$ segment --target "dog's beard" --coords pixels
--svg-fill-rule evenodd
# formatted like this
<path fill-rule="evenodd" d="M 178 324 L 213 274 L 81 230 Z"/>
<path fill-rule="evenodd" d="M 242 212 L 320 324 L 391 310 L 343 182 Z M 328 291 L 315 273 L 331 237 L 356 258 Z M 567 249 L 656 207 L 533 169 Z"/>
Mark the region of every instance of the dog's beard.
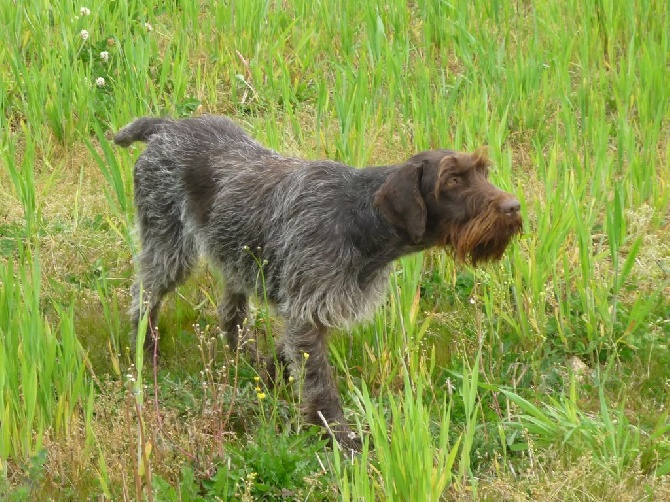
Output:
<path fill-rule="evenodd" d="M 497 238 L 493 240 L 484 241 L 478 244 L 472 249 L 469 251 L 468 255 L 472 264 L 476 265 L 480 263 L 491 261 L 497 261 L 501 259 L 514 234 L 510 234 L 503 238 Z"/>
<path fill-rule="evenodd" d="M 451 227 L 445 236 L 444 245 L 453 248 L 456 258 L 464 262 L 470 261 L 474 266 L 483 262 L 500 260 L 512 239 L 522 231 L 522 221 L 519 215 L 512 217 L 502 214 L 494 208 L 490 208 L 478 217 L 468 222 L 463 226 Z"/>

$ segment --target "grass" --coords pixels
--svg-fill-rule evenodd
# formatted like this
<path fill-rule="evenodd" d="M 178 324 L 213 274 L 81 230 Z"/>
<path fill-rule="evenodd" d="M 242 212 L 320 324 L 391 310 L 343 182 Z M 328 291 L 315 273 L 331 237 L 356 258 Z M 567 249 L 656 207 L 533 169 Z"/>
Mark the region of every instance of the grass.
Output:
<path fill-rule="evenodd" d="M 201 2 L 134 0 L 75 4 L 63 1 L 4 2 L 0 7 L 0 373 L 0 497 L 10 500 L 74 498 L 172 500 L 244 499 L 373 500 L 662 500 L 670 497 L 670 447 L 667 382 L 670 378 L 670 185 L 670 40 L 667 2 L 605 0 L 550 2 L 451 1 L 287 1 Z M 310 158 L 328 157 L 355 165 L 393 163 L 431 146 L 471 150 L 485 144 L 495 164 L 491 180 L 520 197 L 526 229 L 501 262 L 479 270 L 456 264 L 441 250 L 402 259 L 390 281 L 388 300 L 370 323 L 334 337 L 330 346 L 349 420 L 367 438 L 364 452 L 353 459 L 328 448 L 297 414 L 299 381 L 269 392 L 256 380 L 252 362 L 227 350 L 215 326 L 219 276 L 204 269 L 165 304 L 161 322 L 163 358 L 159 369 L 129 349 L 127 310 L 137 244 L 132 233 L 132 164 L 141 149 L 119 150 L 109 142 L 112 132 L 141 115 L 188 116 L 204 112 L 230 115 L 262 142 L 282 152 Z M 278 327 L 260 300 L 251 323 L 263 345 Z"/>

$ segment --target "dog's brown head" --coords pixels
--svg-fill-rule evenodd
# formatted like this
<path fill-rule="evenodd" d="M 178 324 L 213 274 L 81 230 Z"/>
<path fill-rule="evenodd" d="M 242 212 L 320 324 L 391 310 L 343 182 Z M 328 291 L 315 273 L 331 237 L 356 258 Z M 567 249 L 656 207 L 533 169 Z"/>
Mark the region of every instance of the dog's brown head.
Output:
<path fill-rule="evenodd" d="M 442 245 L 452 247 L 458 259 L 465 260 L 469 257 L 473 264 L 483 261 L 500 259 L 512 238 L 522 230 L 519 201 L 516 197 L 495 187 L 488 179 L 489 161 L 484 150 L 480 149 L 472 153 L 462 153 L 445 150 L 433 150 L 419 153 L 393 171 L 375 194 L 374 205 L 395 227 L 407 233 L 413 244 L 427 246 Z"/>

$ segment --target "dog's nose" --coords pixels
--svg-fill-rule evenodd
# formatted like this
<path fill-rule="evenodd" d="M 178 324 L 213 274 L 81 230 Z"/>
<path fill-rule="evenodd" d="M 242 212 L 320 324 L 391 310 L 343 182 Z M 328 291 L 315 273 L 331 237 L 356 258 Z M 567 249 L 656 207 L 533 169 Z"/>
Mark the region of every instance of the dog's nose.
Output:
<path fill-rule="evenodd" d="M 515 198 L 509 198 L 504 200 L 500 204 L 500 209 L 502 212 L 511 216 L 515 215 L 520 209 L 520 202 Z"/>

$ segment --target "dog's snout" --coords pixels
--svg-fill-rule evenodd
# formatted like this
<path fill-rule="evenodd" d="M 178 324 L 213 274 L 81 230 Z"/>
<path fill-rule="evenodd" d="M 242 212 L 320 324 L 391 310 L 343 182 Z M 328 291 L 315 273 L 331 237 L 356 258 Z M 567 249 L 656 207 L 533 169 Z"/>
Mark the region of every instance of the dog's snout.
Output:
<path fill-rule="evenodd" d="M 520 202 L 515 198 L 507 198 L 500 203 L 500 210 L 504 213 L 510 215 L 515 215 L 520 209 Z"/>

